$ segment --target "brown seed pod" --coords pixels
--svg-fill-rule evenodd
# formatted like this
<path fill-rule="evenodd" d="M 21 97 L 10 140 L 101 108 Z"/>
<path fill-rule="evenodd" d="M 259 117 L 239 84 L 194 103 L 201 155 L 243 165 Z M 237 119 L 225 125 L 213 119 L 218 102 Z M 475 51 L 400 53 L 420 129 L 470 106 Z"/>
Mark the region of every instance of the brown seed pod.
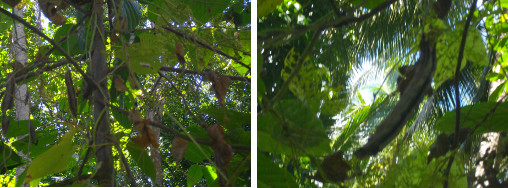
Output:
<path fill-rule="evenodd" d="M 4 112 L 2 119 L 2 131 L 5 135 L 7 133 L 9 126 L 10 122 L 6 114 Z"/>
<path fill-rule="evenodd" d="M 31 141 L 35 146 L 36 144 L 37 146 L 38 142 L 36 135 L 35 130 L 31 121 L 30 119 L 29 122 L 29 134 Z"/>
<path fill-rule="evenodd" d="M 70 70 L 68 70 L 65 75 L 65 82 L 67 89 L 68 98 L 69 102 L 70 111 L 72 115 L 72 116 L 76 117 L 77 113 L 77 104 L 76 97 L 73 85 L 73 83 Z"/>
<path fill-rule="evenodd" d="M 4 115 L 7 110 L 12 108 L 13 104 L 13 98 L 14 94 L 15 86 L 14 78 L 12 77 L 13 76 L 9 77 L 6 83 L 6 88 L 3 99 L 1 105 L 1 110 Z"/>

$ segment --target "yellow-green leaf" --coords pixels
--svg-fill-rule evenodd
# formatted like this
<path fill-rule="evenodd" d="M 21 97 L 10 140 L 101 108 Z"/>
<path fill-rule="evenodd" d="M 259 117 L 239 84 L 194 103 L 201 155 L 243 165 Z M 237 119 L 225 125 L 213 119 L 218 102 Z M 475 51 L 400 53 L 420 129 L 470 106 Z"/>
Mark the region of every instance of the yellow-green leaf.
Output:
<path fill-rule="evenodd" d="M 69 161 L 71 158 L 74 152 L 72 139 L 76 131 L 75 129 L 71 129 L 69 132 L 64 135 L 61 142 L 53 146 L 45 152 L 36 157 L 28 168 L 27 170 L 25 182 L 30 182 L 54 173 L 56 173 L 65 170 Z"/>

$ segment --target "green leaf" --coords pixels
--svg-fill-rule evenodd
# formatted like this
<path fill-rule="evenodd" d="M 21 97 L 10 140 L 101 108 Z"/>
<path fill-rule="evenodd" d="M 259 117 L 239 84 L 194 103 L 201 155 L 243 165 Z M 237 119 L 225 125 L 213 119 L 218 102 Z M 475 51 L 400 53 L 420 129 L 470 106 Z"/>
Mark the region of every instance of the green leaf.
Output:
<path fill-rule="evenodd" d="M 485 76 L 486 80 L 492 81 L 490 82 L 496 81 L 500 79 L 504 79 L 506 78 L 503 74 L 492 72 L 488 74 L 487 74 L 486 78 Z"/>
<path fill-rule="evenodd" d="M 453 31 L 448 31 L 441 34 L 436 45 L 436 51 L 437 63 L 434 77 L 435 83 L 435 88 L 438 88 L 445 81 L 454 77 L 458 59 L 458 55 L 460 47 L 463 26 L 457 26 L 458 29 L 456 29 Z M 485 47 L 482 40 L 481 33 L 474 27 L 469 30 L 466 40 L 466 43 L 464 47 L 464 55 L 462 60 L 460 69 L 462 70 L 465 66 L 467 61 L 469 61 L 477 65 L 485 66 L 488 65 L 488 58 Z"/>
<path fill-rule="evenodd" d="M 29 127 L 28 120 L 21 120 L 17 121 L 9 117 L 10 123 L 8 131 L 6 135 L 7 138 L 17 137 L 20 136 L 25 135 L 29 133 Z"/>
<path fill-rule="evenodd" d="M 279 168 L 279 166 L 271 161 L 267 156 L 262 153 L 258 153 L 258 181 L 258 185 L 265 185 L 269 187 L 298 187 L 295 177 L 286 170 Z"/>
<path fill-rule="evenodd" d="M 216 178 L 217 180 L 218 174 L 217 176 L 216 168 L 215 168 L 211 166 L 207 165 L 201 170 L 203 171 L 203 175 L 206 181 L 208 186 L 210 187 L 212 186 L 216 186 L 214 185 Z"/>
<path fill-rule="evenodd" d="M 116 121 L 117 120 L 121 126 L 127 129 L 129 129 L 133 126 L 132 125 L 128 119 L 128 117 L 127 115 L 120 112 L 113 108 L 111 109 L 112 113 Z"/>
<path fill-rule="evenodd" d="M 501 4 L 499 4 L 501 7 L 508 8 L 508 0 L 500 0 L 499 3 Z"/>
<path fill-rule="evenodd" d="M 368 1 L 362 0 L 351 0 L 351 3 L 356 6 L 360 6 L 361 5 L 366 8 L 368 9 L 372 9 L 376 7 L 380 4 L 386 1 L 384 0 L 366 0 Z"/>
<path fill-rule="evenodd" d="M 201 152 L 194 142 L 189 142 L 187 148 L 184 158 L 191 161 L 195 163 L 202 163 L 207 157 L 210 158 L 213 152 L 210 148 L 211 147 L 205 147 L 201 146 L 201 148 L 204 151 L 205 155 Z"/>
<path fill-rule="evenodd" d="M 49 149 L 35 158 L 30 165 L 27 170 L 25 182 L 30 182 L 54 173 L 56 173 L 65 170 L 69 161 L 74 153 L 73 142 L 73 137 L 77 129 L 72 129 L 62 137 L 62 141 L 60 143 L 53 146 Z"/>
<path fill-rule="evenodd" d="M 13 169 L 23 164 L 24 164 L 23 160 L 20 156 L 16 154 L 16 152 L 2 142 L 1 144 L 0 142 L 0 161 L 2 161 L 0 164 L 0 172 L 1 174 L 5 174 L 6 171 L 9 170 Z"/>
<path fill-rule="evenodd" d="M 508 130 L 508 126 L 506 126 L 506 114 L 508 114 L 508 103 L 500 103 L 496 108 L 494 112 L 491 111 L 496 104 L 497 103 L 489 102 L 466 106 L 461 108 L 460 112 L 461 122 L 461 126 L 469 127 L 472 129 L 476 127 L 476 125 L 483 121 L 484 118 L 488 115 L 485 121 L 476 129 L 475 134 L 482 134 L 488 132 L 494 132 Z M 450 133 L 454 132 L 455 128 L 455 122 L 456 112 L 452 111 L 447 113 L 437 121 L 436 129 L 446 133 Z"/>
<path fill-rule="evenodd" d="M 202 109 L 202 112 L 207 114 L 218 121 L 220 125 L 222 125 L 227 129 L 241 128 L 245 125 L 250 125 L 251 120 L 250 117 L 251 117 L 250 113 L 236 112 L 238 111 L 220 109 L 215 106 L 207 106 Z M 226 115 L 229 120 L 228 122 L 224 122 L 225 115 Z M 225 114 L 224 113 L 225 110 Z"/>
<path fill-rule="evenodd" d="M 491 93 L 489 96 L 488 102 L 497 102 L 498 98 L 499 99 L 500 94 L 505 90 L 507 83 L 506 81 L 497 86 L 495 90 L 492 92 Z"/>
<path fill-rule="evenodd" d="M 161 33 L 156 34 L 149 32 L 136 32 L 137 36 L 140 38 L 140 42 L 134 43 L 128 47 L 124 53 L 123 49 L 118 49 L 115 51 L 115 55 L 124 61 L 128 63 L 130 70 L 140 74 L 155 74 L 168 60 L 168 56 L 172 56 L 174 55 L 165 48 L 163 44 L 168 43 L 169 38 Z"/>
<path fill-rule="evenodd" d="M 229 4 L 229 0 L 209 0 L 203 1 L 187 0 L 182 1 L 187 4 L 190 8 L 192 11 L 194 18 L 200 23 L 197 23 L 198 25 L 206 23 L 211 18 L 216 15 L 222 13 L 222 11 L 226 9 Z"/>
<path fill-rule="evenodd" d="M 144 173 L 154 181 L 156 178 L 156 173 L 153 161 L 151 159 L 148 155 L 148 152 L 142 147 L 130 141 L 127 144 L 127 149 L 129 153 L 132 157 L 132 159 L 140 168 Z"/>
<path fill-rule="evenodd" d="M 275 10 L 277 6 L 281 4 L 284 1 L 282 0 L 258 0 L 257 7 L 257 14 L 258 18 L 261 18 L 266 16 L 274 10 Z"/>
<path fill-rule="evenodd" d="M 187 175 L 188 173 L 187 182 L 187 186 L 190 187 L 191 187 L 196 184 L 200 182 L 200 181 L 203 176 L 203 171 L 202 167 L 195 164 L 193 164 L 189 169 Z"/>
<path fill-rule="evenodd" d="M 78 44 L 78 36 L 76 32 L 70 33 L 66 40 L 61 43 L 60 43 L 63 50 L 71 56 L 75 56 L 79 54 L 82 54 L 84 49 L 82 48 L 83 46 Z M 55 33 L 54 38 L 55 41 L 59 41 L 62 37 L 66 36 L 70 31 L 71 27 L 75 26 L 71 24 L 66 24 L 58 29 Z M 52 53 L 57 56 L 63 56 L 63 55 L 60 51 L 56 50 Z"/>
<path fill-rule="evenodd" d="M 317 149 L 316 153 L 312 154 L 318 155 L 330 152 L 330 147 L 320 147 L 322 142 L 330 143 L 325 127 L 322 124 L 321 120 L 317 118 L 316 112 L 312 111 L 308 105 L 298 100 L 282 100 L 273 107 L 275 111 L 279 113 L 279 117 L 283 117 L 285 122 L 281 127 L 287 126 L 286 130 L 282 130 L 279 134 L 272 134 L 277 140 L 290 146 L 294 143 L 305 149 Z M 289 135 L 287 137 L 282 135 Z M 320 148 L 313 148 L 318 147 Z"/>
<path fill-rule="evenodd" d="M 129 0 L 124 0 L 122 4 L 123 13 L 125 13 L 127 17 L 127 26 L 128 32 L 132 31 L 139 25 L 141 17 L 141 13 L 139 5 L 138 6 L 137 2 Z"/>

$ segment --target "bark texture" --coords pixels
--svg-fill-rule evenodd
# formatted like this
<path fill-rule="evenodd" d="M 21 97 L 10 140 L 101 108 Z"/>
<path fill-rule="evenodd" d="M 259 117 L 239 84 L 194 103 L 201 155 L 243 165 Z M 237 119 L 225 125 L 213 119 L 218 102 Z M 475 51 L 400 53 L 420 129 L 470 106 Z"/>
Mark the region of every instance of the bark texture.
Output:
<path fill-rule="evenodd" d="M 13 26 L 12 37 L 12 45 L 11 47 L 15 61 L 20 63 L 21 65 L 26 66 L 28 61 L 27 54 L 26 40 L 24 28 L 23 23 L 15 22 Z M 16 109 L 16 120 L 28 120 L 30 116 L 29 105 L 29 101 L 28 88 L 26 84 L 16 85 L 16 88 L 14 92 L 14 98 Z M 17 16 L 22 18 L 24 14 L 24 6 L 20 9 L 13 7 L 13 14 Z M 21 174 L 25 171 L 27 166 L 29 163 L 26 164 L 16 170 L 16 179 L 19 179 Z M 17 153 L 26 160 L 28 160 L 28 155 L 21 152 Z M 27 184 L 22 186 L 29 186 Z"/>
<path fill-rule="evenodd" d="M 104 39 L 102 37 L 104 36 L 103 13 L 103 9 L 102 7 L 103 1 L 99 0 L 95 0 L 93 4 L 94 12 L 92 18 L 96 19 L 91 21 L 94 23 L 95 32 L 92 45 L 91 62 L 92 78 L 100 86 L 93 91 L 94 100 L 93 98 L 94 108 L 94 122 L 96 122 L 95 129 L 95 145 L 96 151 L 95 155 L 97 167 L 97 171 L 95 178 L 98 182 L 99 186 L 103 187 L 108 186 L 115 186 L 113 162 L 112 149 L 112 142 L 108 137 L 112 138 L 110 131 L 110 126 L 108 121 L 109 113 L 108 109 L 104 104 L 109 104 L 109 99 L 107 91 L 107 68 L 106 64 Z"/>

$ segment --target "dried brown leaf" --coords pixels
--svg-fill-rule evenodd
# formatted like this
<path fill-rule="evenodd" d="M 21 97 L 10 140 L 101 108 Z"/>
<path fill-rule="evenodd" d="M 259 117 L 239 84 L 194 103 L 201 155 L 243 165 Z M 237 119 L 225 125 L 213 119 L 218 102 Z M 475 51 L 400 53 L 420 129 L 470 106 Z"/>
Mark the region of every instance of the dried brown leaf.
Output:
<path fill-rule="evenodd" d="M 188 141 L 179 137 L 176 137 L 172 142 L 171 153 L 174 159 L 177 163 L 178 164 L 180 160 L 182 160 L 185 155 L 186 149 L 188 145 Z"/>
<path fill-rule="evenodd" d="M 117 91 L 124 92 L 128 90 L 128 89 L 125 84 L 125 81 L 123 79 L 120 75 L 116 75 L 114 79 L 114 85 Z"/>
<path fill-rule="evenodd" d="M 232 81 L 229 77 L 221 75 L 219 75 L 215 72 L 214 71 L 210 71 L 209 73 L 208 71 L 208 79 L 212 82 L 212 86 L 215 92 L 217 98 L 220 104 L 224 109 L 225 107 L 224 100 L 227 93 L 228 88 Z"/>
<path fill-rule="evenodd" d="M 172 52 L 176 55 L 179 62 L 180 63 L 182 64 L 182 67 L 185 67 L 185 54 L 183 45 L 180 43 L 179 43 L 175 45 L 175 50 Z"/>
<path fill-rule="evenodd" d="M 1 105 L 1 109 L 2 113 L 4 113 L 8 110 L 6 109 L 11 109 L 13 105 L 13 98 L 14 95 L 15 85 L 14 79 L 11 75 L 11 77 L 9 77 L 6 83 L 6 88 L 3 99 Z"/>

